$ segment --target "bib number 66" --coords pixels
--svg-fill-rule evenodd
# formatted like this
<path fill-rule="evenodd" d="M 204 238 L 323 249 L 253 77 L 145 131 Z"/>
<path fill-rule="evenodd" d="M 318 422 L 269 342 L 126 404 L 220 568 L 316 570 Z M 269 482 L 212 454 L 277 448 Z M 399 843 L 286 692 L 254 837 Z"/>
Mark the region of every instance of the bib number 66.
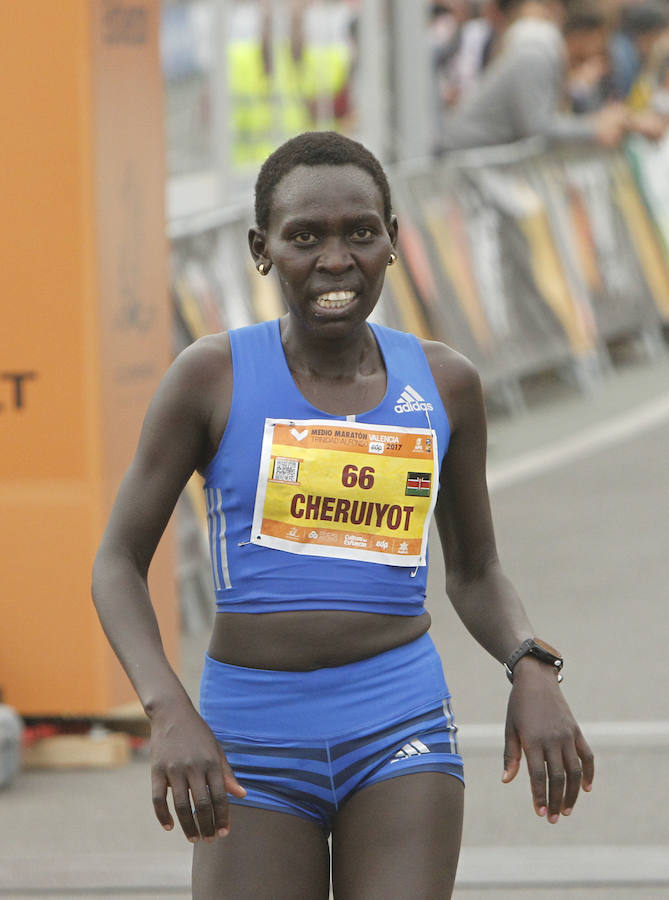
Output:
<path fill-rule="evenodd" d="M 370 490 L 374 483 L 374 468 L 369 466 L 364 466 L 359 469 L 355 464 L 347 464 L 342 471 L 342 483 L 345 487 L 350 488 L 357 486 L 364 490 Z"/>

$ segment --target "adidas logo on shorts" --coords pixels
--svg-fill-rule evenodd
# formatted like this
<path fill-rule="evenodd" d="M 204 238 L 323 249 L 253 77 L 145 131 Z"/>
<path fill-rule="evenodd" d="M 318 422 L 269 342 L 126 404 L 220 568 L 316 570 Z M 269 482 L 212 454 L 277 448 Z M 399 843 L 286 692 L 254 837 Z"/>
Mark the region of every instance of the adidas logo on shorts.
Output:
<path fill-rule="evenodd" d="M 407 384 L 396 402 L 394 409 L 395 413 L 401 413 L 417 411 L 429 411 L 434 409 L 433 405 L 425 400 L 414 388 Z"/>
<path fill-rule="evenodd" d="M 414 756 L 423 754 L 430 753 L 429 749 L 420 739 L 413 739 L 396 752 L 390 761 L 392 763 Z"/>

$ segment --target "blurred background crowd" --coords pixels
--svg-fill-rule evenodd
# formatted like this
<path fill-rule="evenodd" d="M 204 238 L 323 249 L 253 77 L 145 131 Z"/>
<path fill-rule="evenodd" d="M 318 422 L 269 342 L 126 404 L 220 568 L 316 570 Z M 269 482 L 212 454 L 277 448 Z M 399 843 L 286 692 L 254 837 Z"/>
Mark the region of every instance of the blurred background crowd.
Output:
<path fill-rule="evenodd" d="M 403 4 L 390 0 L 281 0 L 272 4 L 263 0 L 167 0 L 163 5 L 162 44 L 167 87 L 170 172 L 175 175 L 214 164 L 233 174 L 258 165 L 277 144 L 291 134 L 311 128 L 335 128 L 364 140 L 387 162 L 450 150 L 505 143 L 536 134 L 560 141 L 591 140 L 614 147 L 631 131 L 656 139 L 663 135 L 669 116 L 669 2 L 665 0 L 437 0 L 430 4 Z"/>
<path fill-rule="evenodd" d="M 669 4 L 664 0 L 566 0 L 440 0 L 431 5 L 431 34 L 435 97 L 436 147 L 450 149 L 505 142 L 538 133 L 557 140 L 592 139 L 606 146 L 617 146 L 627 132 L 639 132 L 657 140 L 666 131 L 669 109 Z"/>

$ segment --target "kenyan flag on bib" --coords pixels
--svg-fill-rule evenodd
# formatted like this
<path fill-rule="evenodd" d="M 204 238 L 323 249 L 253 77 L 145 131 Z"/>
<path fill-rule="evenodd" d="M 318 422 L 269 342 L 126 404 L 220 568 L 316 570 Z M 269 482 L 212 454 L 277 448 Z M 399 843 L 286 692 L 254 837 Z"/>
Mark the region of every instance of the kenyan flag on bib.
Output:
<path fill-rule="evenodd" d="M 409 472 L 407 478 L 405 491 L 405 495 L 410 496 L 414 496 L 429 497 L 431 488 L 431 473 L 417 472 Z"/>

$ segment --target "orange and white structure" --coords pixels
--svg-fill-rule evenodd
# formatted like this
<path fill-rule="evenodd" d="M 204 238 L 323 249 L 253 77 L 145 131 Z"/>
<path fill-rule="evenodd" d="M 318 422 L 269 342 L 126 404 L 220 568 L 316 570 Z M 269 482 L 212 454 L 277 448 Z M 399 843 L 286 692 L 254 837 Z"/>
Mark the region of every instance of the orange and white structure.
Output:
<path fill-rule="evenodd" d="M 4 211 L 0 225 L 3 281 L 0 369 L 0 685 L 5 701 L 24 715 L 87 715 L 107 713 L 131 701 L 132 691 L 101 630 L 90 597 L 91 565 L 114 495 L 135 447 L 145 408 L 171 358 L 171 322 L 164 215 L 165 166 L 163 89 L 159 49 L 160 0 L 69 0 L 65 3 L 23 0 L 5 17 L 0 36 L 3 66 L 0 202 Z M 167 652 L 174 662 L 178 647 L 178 620 L 171 539 L 168 531 L 152 565 L 151 584 Z"/>

